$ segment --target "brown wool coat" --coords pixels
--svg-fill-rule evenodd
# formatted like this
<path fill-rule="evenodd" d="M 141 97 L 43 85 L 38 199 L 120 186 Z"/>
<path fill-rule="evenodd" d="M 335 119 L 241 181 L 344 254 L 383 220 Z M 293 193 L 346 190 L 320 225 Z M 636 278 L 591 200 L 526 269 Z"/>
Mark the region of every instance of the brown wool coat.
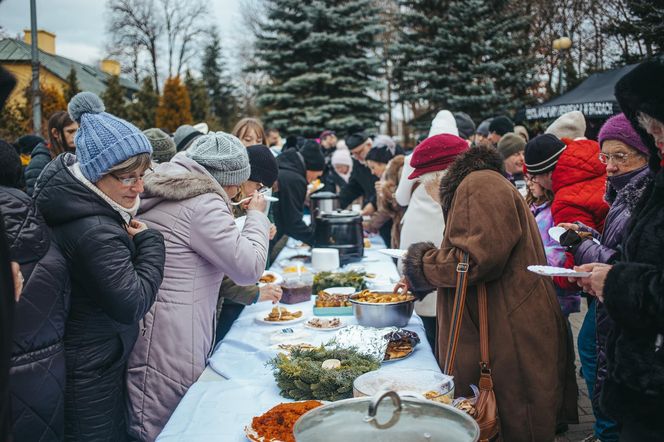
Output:
<path fill-rule="evenodd" d="M 500 159 L 493 158 L 493 153 L 480 149 L 472 149 L 452 166 L 440 189 L 452 189 L 455 195 L 440 195 L 444 207 L 448 204 L 444 239 L 440 249 L 429 243 L 411 245 L 405 264 L 405 276 L 415 293 L 427 293 L 434 287 L 438 288 L 438 360 L 443 365 L 446 352 L 456 279 L 455 270 L 462 251 L 468 251 L 470 256 L 469 286 L 454 371 L 457 397 L 471 395 L 469 385 L 478 383 L 480 353 L 479 349 L 478 304 L 475 287 L 480 281 L 486 284 L 488 294 L 490 359 L 501 424 L 503 440 L 511 442 L 529 441 L 542 442 L 554 440 L 557 421 L 576 422 L 576 385 L 573 366 L 573 349 L 551 281 L 526 270 L 528 265 L 547 263 L 536 223 L 523 199 L 517 191 L 500 173 Z"/>

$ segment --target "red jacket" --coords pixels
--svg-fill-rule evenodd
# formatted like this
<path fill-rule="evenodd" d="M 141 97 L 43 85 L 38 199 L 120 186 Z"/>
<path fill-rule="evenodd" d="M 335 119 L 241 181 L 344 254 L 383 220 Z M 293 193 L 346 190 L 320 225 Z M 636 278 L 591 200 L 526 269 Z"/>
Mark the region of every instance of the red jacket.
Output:
<path fill-rule="evenodd" d="M 599 161 L 600 148 L 597 142 L 590 140 L 574 140 L 563 138 L 562 141 L 568 146 L 561 155 L 552 175 L 552 184 L 554 195 L 554 199 L 551 207 L 554 224 L 580 222 L 600 232 L 603 230 L 605 220 L 609 207 L 604 199 L 606 183 L 606 166 Z M 578 286 L 564 278 L 554 278 L 555 285 L 568 290 L 578 290 Z M 570 268 L 574 266 L 574 260 L 572 255 L 567 252 L 567 260 L 564 267 Z"/>

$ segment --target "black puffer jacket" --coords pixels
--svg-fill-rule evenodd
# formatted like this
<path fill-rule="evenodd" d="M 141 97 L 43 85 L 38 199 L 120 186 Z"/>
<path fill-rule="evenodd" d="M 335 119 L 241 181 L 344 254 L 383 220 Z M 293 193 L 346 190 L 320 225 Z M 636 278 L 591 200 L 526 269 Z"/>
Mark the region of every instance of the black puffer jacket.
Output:
<path fill-rule="evenodd" d="M 70 285 L 67 263 L 56 244 L 52 243 L 47 226 L 28 195 L 19 190 L 0 186 L 0 208 L 3 214 L 12 259 L 20 264 L 22 274 L 25 279 L 23 291 L 15 309 L 15 318 L 12 335 L 13 343 L 10 377 L 14 440 L 19 441 L 61 441 L 64 436 L 64 409 L 65 365 L 64 341 L 65 325 L 69 307 Z"/>
<path fill-rule="evenodd" d="M 133 240 L 126 232 L 123 218 L 110 205 L 75 178 L 69 167 L 75 163 L 75 157 L 69 153 L 59 156 L 44 169 L 35 187 L 35 202 L 52 230 L 55 239 L 69 263 L 72 282 L 71 307 L 65 338 L 67 377 L 65 409 L 65 434 L 67 440 L 121 441 L 126 439 L 125 409 L 125 376 L 127 359 L 139 332 L 139 323 L 155 301 L 156 294 L 162 281 L 165 252 L 163 237 L 158 231 L 150 229 L 134 236 Z"/>
<path fill-rule="evenodd" d="M 307 187 L 305 163 L 300 153 L 295 150 L 288 150 L 280 155 L 277 159 L 279 169 L 278 178 L 278 191 L 274 195 L 280 199 L 273 206 L 273 212 L 277 229 L 277 233 L 273 240 L 273 245 L 284 235 L 291 237 L 308 244 L 313 244 L 314 234 L 313 229 L 305 224 L 303 220 L 304 203 L 306 198 Z"/>
<path fill-rule="evenodd" d="M 373 175 L 367 166 L 354 159 L 353 160 L 353 167 L 348 184 L 342 189 L 339 195 L 340 207 L 345 208 L 350 205 L 353 201 L 359 197 L 363 197 L 363 204 L 371 203 L 377 208 L 375 185 L 378 178 Z"/>
<path fill-rule="evenodd" d="M 45 143 L 40 143 L 32 150 L 30 161 L 26 167 L 24 172 L 24 176 L 27 194 L 32 196 L 35 184 L 40 174 L 45 167 L 51 160 L 51 154 Z"/>

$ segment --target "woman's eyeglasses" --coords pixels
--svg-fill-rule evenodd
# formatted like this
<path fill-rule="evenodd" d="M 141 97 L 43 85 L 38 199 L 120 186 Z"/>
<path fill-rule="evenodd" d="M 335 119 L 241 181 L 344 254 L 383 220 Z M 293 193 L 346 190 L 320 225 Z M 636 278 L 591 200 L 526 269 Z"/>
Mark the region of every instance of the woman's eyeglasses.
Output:
<path fill-rule="evenodd" d="M 134 186 L 139 180 L 143 180 L 144 179 L 144 175 L 138 176 L 140 177 L 121 178 L 112 173 L 110 175 L 122 184 L 123 186 L 128 187 Z M 153 170 L 152 168 L 148 168 L 148 169 L 151 173 Z"/>
<path fill-rule="evenodd" d="M 632 153 L 616 153 L 612 154 L 600 153 L 599 156 L 599 161 L 603 164 L 608 164 L 609 161 L 615 164 L 623 164 L 628 161 L 629 157 L 633 155 Z"/>

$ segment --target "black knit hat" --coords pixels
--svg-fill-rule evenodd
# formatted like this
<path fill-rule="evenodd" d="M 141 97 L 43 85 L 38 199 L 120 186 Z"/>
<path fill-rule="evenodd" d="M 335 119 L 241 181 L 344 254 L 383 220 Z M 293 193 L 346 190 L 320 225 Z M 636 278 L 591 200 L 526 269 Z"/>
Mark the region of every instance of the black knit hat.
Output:
<path fill-rule="evenodd" d="M 387 146 L 377 146 L 371 148 L 367 154 L 365 160 L 368 161 L 370 160 L 376 162 L 386 164 L 394 157 L 394 155 Z"/>
<path fill-rule="evenodd" d="M 345 142 L 349 150 L 351 151 L 358 147 L 367 141 L 369 137 L 366 133 L 362 132 L 358 132 L 350 135 L 346 137 Z"/>
<path fill-rule="evenodd" d="M 320 145 L 316 141 L 312 140 L 307 140 L 299 151 L 303 158 L 304 158 L 306 170 L 315 171 L 320 171 L 324 170 L 325 164 L 325 159 L 321 151 Z"/>
<path fill-rule="evenodd" d="M 502 136 L 509 132 L 513 132 L 514 128 L 514 124 L 511 119 L 506 116 L 498 116 L 492 120 L 489 126 L 489 133 L 494 132 L 499 135 Z"/>
<path fill-rule="evenodd" d="M 469 115 L 463 112 L 454 112 L 454 116 L 459 135 L 462 139 L 469 139 L 475 132 L 476 128 L 475 124 Z"/>
<path fill-rule="evenodd" d="M 277 162 L 271 150 L 265 145 L 260 144 L 247 147 L 247 151 L 251 170 L 249 181 L 259 182 L 268 187 L 272 187 L 278 176 L 278 167 Z"/>
<path fill-rule="evenodd" d="M 21 187 L 22 175 L 22 167 L 19 155 L 14 147 L 8 143 L 0 139 L 0 185 L 10 187 L 17 188 Z"/>
<path fill-rule="evenodd" d="M 543 174 L 554 170 L 559 158 L 567 146 L 553 134 L 543 134 L 534 138 L 527 143 L 525 149 L 525 166 L 528 173 L 534 175 Z"/>
<path fill-rule="evenodd" d="M 647 59 L 620 79 L 615 87 L 615 95 L 621 109 L 650 151 L 650 168 L 656 171 L 660 169 L 660 158 L 653 139 L 641 126 L 638 121 L 638 113 L 642 112 L 659 121 L 664 123 L 664 81 L 664 54 L 657 57 Z"/>
<path fill-rule="evenodd" d="M 45 143 L 45 140 L 40 136 L 30 134 L 22 136 L 17 139 L 15 144 L 19 154 L 26 154 L 30 155 L 35 147 L 40 143 Z"/>

